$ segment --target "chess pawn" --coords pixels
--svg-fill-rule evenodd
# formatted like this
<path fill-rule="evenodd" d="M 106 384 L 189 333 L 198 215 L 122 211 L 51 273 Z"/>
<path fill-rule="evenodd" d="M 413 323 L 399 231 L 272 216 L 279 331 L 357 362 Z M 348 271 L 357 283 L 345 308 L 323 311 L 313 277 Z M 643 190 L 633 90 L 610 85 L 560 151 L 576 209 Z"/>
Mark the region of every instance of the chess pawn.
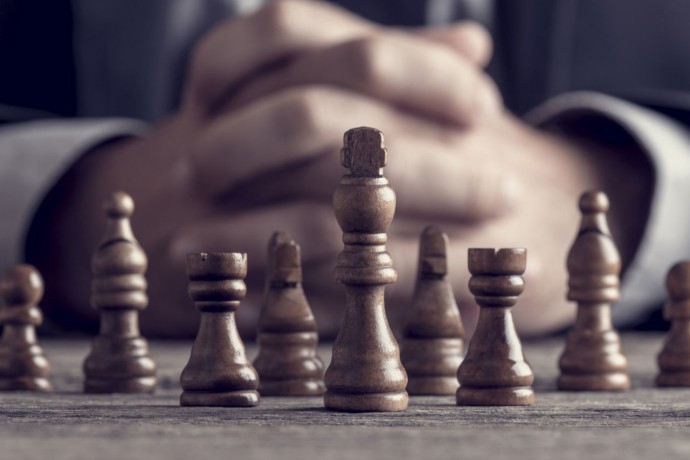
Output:
<path fill-rule="evenodd" d="M 612 391 L 629 389 L 630 381 L 627 371 L 627 360 L 621 351 L 619 334 L 612 326 L 611 303 L 619 301 L 619 275 L 621 267 L 620 257 L 609 231 L 605 215 L 609 207 L 608 199 L 603 192 L 591 191 L 581 195 L 579 206 L 582 216 L 580 229 L 567 257 L 567 267 L 569 275 L 567 300 L 577 302 L 577 314 L 575 324 L 567 336 L 565 349 L 559 360 L 560 374 L 557 383 L 559 390 L 574 391 Z"/>
<path fill-rule="evenodd" d="M 333 346 L 332 360 L 325 374 L 326 392 L 324 396 L 325 407 L 332 410 L 357 412 L 374 411 L 403 411 L 408 405 L 407 377 L 400 360 L 399 348 L 387 321 L 384 303 L 385 285 L 396 281 L 397 275 L 385 246 L 387 239 L 386 231 L 393 219 L 395 208 L 395 194 L 381 170 L 386 164 L 386 151 L 383 145 L 383 134 L 378 130 L 362 127 L 345 132 L 341 160 L 342 165 L 350 170 L 350 174 L 343 176 L 333 195 L 333 203 L 337 220 L 343 231 L 344 250 L 337 256 L 334 278 L 345 286 L 346 315 Z"/>
<path fill-rule="evenodd" d="M 418 273 L 412 301 L 411 311 L 403 331 L 403 340 L 401 344 L 401 359 L 408 376 L 407 392 L 411 395 L 454 395 L 458 389 L 457 370 L 462 360 L 464 331 L 456 301 L 447 275 L 448 269 L 447 257 L 448 245 L 448 236 L 437 227 L 429 226 L 423 232 L 420 238 Z"/>
<path fill-rule="evenodd" d="M 52 391 L 52 386 L 47 377 L 50 371 L 50 365 L 37 341 L 35 327 L 41 324 L 43 317 L 38 305 L 43 295 L 44 286 L 43 281 L 37 269 L 30 265 L 22 264 L 9 268 L 0 280 L 0 293 L 6 305 L 0 310 L 0 324 L 4 326 L 0 343 L 0 391 Z"/>
<path fill-rule="evenodd" d="M 524 288 L 524 281 L 522 277 L 526 267 L 526 248 L 497 249 L 473 248 L 468 251 L 468 262 L 469 270 L 472 275 L 469 282 L 469 288 L 480 308 L 479 316 L 476 330 L 469 343 L 466 356 L 456 373 L 460 384 L 456 394 L 457 404 L 461 406 L 520 406 L 533 404 L 535 397 L 532 387 L 534 376 L 532 370 L 524 358 L 520 341 L 514 326 L 511 310 Z"/>
<path fill-rule="evenodd" d="M 147 340 L 140 335 L 138 319 L 139 312 L 148 306 L 147 283 L 144 275 L 147 267 L 147 257 L 132 233 L 130 219 L 134 209 L 134 203 L 130 196 L 122 192 L 115 192 L 105 204 L 104 209 L 109 221 L 105 236 L 92 259 L 92 306 L 100 312 L 100 331 L 92 343 L 92 348 L 83 365 L 85 376 L 84 391 L 88 393 L 146 393 L 154 391 L 156 380 L 156 366 L 150 355 Z"/>
<path fill-rule="evenodd" d="M 254 366 L 260 377 L 259 392 L 262 396 L 321 396 L 325 390 L 323 378 L 324 368 L 322 361 L 315 353 L 318 342 L 317 325 L 302 287 L 302 276 L 300 248 L 288 233 L 276 232 L 271 238 L 269 246 L 267 278 L 257 336 L 259 353 L 254 362 Z"/>
<path fill-rule="evenodd" d="M 201 321 L 188 363 L 182 372 L 180 381 L 183 392 L 180 398 L 181 406 L 224 406 L 247 407 L 256 406 L 259 402 L 259 395 L 257 391 L 259 380 L 256 371 L 247 359 L 245 348 L 237 330 L 235 312 L 246 293 L 246 286 L 243 280 L 247 273 L 247 255 L 239 253 L 199 253 L 187 255 L 187 273 L 189 277 L 188 294 L 201 314 Z"/>
<path fill-rule="evenodd" d="M 664 309 L 664 317 L 671 322 L 671 327 L 666 339 L 662 350 L 658 356 L 658 363 L 660 371 L 656 379 L 656 385 L 663 387 L 690 387 L 690 261 L 676 263 L 667 273 L 666 285 L 669 297 Z"/>

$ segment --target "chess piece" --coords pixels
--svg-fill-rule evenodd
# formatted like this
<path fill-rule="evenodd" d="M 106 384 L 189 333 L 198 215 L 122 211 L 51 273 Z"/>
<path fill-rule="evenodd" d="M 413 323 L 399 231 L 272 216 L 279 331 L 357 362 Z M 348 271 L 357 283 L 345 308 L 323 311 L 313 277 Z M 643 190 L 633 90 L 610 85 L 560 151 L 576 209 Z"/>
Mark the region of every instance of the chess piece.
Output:
<path fill-rule="evenodd" d="M 530 367 L 524 358 L 520 341 L 514 327 L 511 310 L 524 288 L 524 281 L 522 277 L 526 267 L 526 248 L 497 249 L 474 248 L 468 250 L 468 267 L 472 276 L 469 282 L 469 288 L 480 308 L 477 328 L 469 343 L 466 356 L 456 374 L 461 385 L 456 394 L 456 403 L 461 406 L 520 406 L 533 404 L 535 396 L 532 387 L 534 376 Z"/>
<path fill-rule="evenodd" d="M 457 370 L 462 360 L 464 330 L 451 285 L 447 277 L 448 267 L 447 259 L 448 237 L 438 227 L 430 226 L 423 231 L 420 240 L 418 274 L 413 296 L 411 311 L 404 329 L 401 345 L 401 359 L 408 376 L 407 392 L 411 395 L 454 395 L 458 389 Z"/>
<path fill-rule="evenodd" d="M 0 391 L 52 391 L 52 386 L 47 377 L 50 371 L 50 365 L 37 341 L 35 327 L 41 324 L 43 317 L 38 305 L 43 295 L 44 286 L 43 281 L 37 269 L 30 265 L 22 264 L 9 268 L 0 280 L 0 293 L 6 305 L 0 310 L 0 324 L 4 326 L 0 340 Z"/>
<path fill-rule="evenodd" d="M 386 231 L 393 219 L 395 208 L 395 194 L 382 173 L 387 153 L 383 145 L 383 135 L 379 130 L 364 127 L 348 130 L 344 136 L 344 146 L 341 152 L 341 162 L 351 173 L 343 176 L 333 195 L 333 203 L 337 220 L 343 231 L 344 250 L 337 256 L 334 278 L 346 286 L 346 315 L 333 347 L 332 361 L 325 374 L 326 392 L 324 396 L 325 407 L 332 410 L 360 412 L 371 411 L 400 411 L 407 407 L 408 401 L 406 373 L 400 361 L 399 349 L 386 318 L 384 299 L 385 285 L 395 282 L 397 278 L 390 256 L 385 249 L 387 238 Z"/>
<path fill-rule="evenodd" d="M 188 292 L 196 307 L 201 313 L 201 321 L 188 363 L 182 372 L 180 379 L 181 386 L 184 390 L 180 398 L 180 404 L 184 406 L 224 406 L 247 407 L 256 406 L 259 402 L 259 394 L 257 390 L 259 382 L 256 371 L 247 359 L 245 348 L 237 330 L 235 312 L 246 293 L 246 286 L 243 280 L 247 273 L 247 255 L 239 253 L 199 253 L 187 255 L 187 272 L 189 279 Z"/>
<path fill-rule="evenodd" d="M 656 379 L 656 384 L 661 387 L 690 387 L 690 261 L 676 263 L 669 271 L 666 280 L 666 285 L 669 297 L 664 309 L 664 317 L 671 322 L 671 327 L 666 339 L 662 350 L 658 356 L 658 363 L 660 371 Z"/>
<path fill-rule="evenodd" d="M 156 380 L 156 366 L 150 355 L 146 339 L 139 334 L 138 313 L 148 306 L 147 283 L 144 275 L 148 264 L 146 255 L 132 233 L 130 219 L 134 209 L 134 203 L 130 196 L 122 192 L 115 192 L 103 206 L 108 218 L 108 225 L 105 236 L 92 259 L 92 307 L 100 311 L 100 331 L 92 343 L 92 348 L 83 365 L 85 376 L 84 391 L 88 393 L 146 393 L 154 391 Z"/>
<path fill-rule="evenodd" d="M 567 256 L 567 266 L 569 275 L 567 300 L 577 302 L 577 315 L 575 324 L 567 336 L 565 349 L 559 360 L 560 374 L 557 383 L 559 390 L 574 391 L 612 391 L 629 389 L 630 381 L 627 371 L 627 360 L 621 351 L 619 334 L 612 326 L 611 313 L 611 303 L 619 301 L 619 277 L 621 263 L 619 255 L 609 231 L 605 215 L 609 207 L 608 199 L 603 192 L 592 191 L 582 194 L 579 203 L 582 219 L 578 234 Z"/>
<path fill-rule="evenodd" d="M 262 396 L 321 396 L 325 390 L 323 378 L 324 368 L 322 361 L 315 353 L 318 342 L 317 325 L 302 287 L 302 276 L 300 248 L 288 233 L 276 232 L 269 242 L 267 278 L 259 323 L 257 339 L 259 350 L 254 366 L 260 377 L 259 392 Z"/>

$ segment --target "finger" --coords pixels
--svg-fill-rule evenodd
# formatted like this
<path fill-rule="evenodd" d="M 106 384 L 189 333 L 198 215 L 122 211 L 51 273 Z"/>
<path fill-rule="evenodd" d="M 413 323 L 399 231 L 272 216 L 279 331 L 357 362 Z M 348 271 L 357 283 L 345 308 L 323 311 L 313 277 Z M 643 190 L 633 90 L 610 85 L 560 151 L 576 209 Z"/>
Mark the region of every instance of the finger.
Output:
<path fill-rule="evenodd" d="M 384 173 L 397 195 L 396 215 L 424 219 L 433 219 L 452 222 L 470 222 L 500 217 L 511 212 L 519 201 L 520 189 L 517 179 L 497 157 L 476 151 L 463 152 L 433 139 L 423 139 L 398 130 L 391 130 L 386 142 L 390 157 Z M 321 155 L 309 163 L 257 178 L 243 187 L 233 190 L 232 195 L 246 196 L 245 204 L 252 205 L 274 202 L 283 199 L 310 199 L 325 203 L 330 202 L 333 189 L 346 170 L 341 167 L 335 149 L 331 155 Z"/>
<path fill-rule="evenodd" d="M 335 86 L 358 92 L 428 117 L 459 125 L 469 125 L 477 120 L 498 112 L 501 108 L 500 96 L 489 78 L 477 66 L 445 46 L 416 38 L 408 34 L 396 33 L 383 33 L 376 36 L 354 40 L 308 54 L 280 71 L 267 74 L 242 90 L 230 102 L 229 108 L 237 107 L 264 96 L 286 88 L 314 84 Z"/>
<path fill-rule="evenodd" d="M 415 33 L 421 36 L 449 45 L 472 63 L 482 68 L 486 66 L 492 57 L 493 49 L 493 41 L 490 34 L 486 28 L 480 24 L 472 21 L 463 21 L 448 26 L 438 27 L 428 27 L 416 29 Z"/>
<path fill-rule="evenodd" d="M 209 108 L 227 92 L 242 86 L 253 75 L 291 57 L 297 53 L 332 45 L 336 43 L 373 34 L 379 27 L 326 2 L 284 0 L 271 3 L 254 14 L 225 23 L 213 30 L 193 52 L 190 80 L 185 97 L 185 103 L 194 108 Z"/>
<path fill-rule="evenodd" d="M 192 153 L 193 166 L 198 177 L 199 187 L 207 193 L 221 195 L 242 183 L 271 172 L 280 172 L 293 165 L 310 161 L 323 154 L 338 152 L 341 146 L 343 133 L 352 127 L 366 124 L 384 129 L 406 131 L 413 135 L 439 138 L 443 136 L 443 128 L 427 121 L 403 114 L 384 104 L 366 97 L 334 88 L 314 86 L 284 91 L 262 99 L 251 105 L 220 118 L 209 125 L 201 136 Z"/>
<path fill-rule="evenodd" d="M 342 296 L 342 286 L 334 281 L 332 272 L 336 256 L 342 249 L 341 231 L 338 226 L 331 206 L 300 202 L 295 202 L 252 210 L 235 216 L 219 216 L 193 222 L 179 229 L 171 238 L 168 252 L 171 266 L 183 266 L 186 254 L 192 252 L 246 252 L 248 256 L 247 295 L 243 303 L 246 307 L 238 310 L 237 320 L 241 331 L 255 331 L 258 320 L 267 262 L 268 243 L 273 231 L 288 231 L 301 247 L 302 264 L 309 279 L 305 288 L 322 336 L 334 337 L 340 326 L 345 310 L 332 301 Z M 315 273 L 313 267 L 320 267 Z"/>
<path fill-rule="evenodd" d="M 259 203 L 294 197 L 313 198 L 328 203 L 333 188 L 344 171 L 339 165 L 338 154 L 342 144 L 342 134 L 353 126 L 363 124 L 379 128 L 386 134 L 391 158 L 385 172 L 398 192 L 401 213 L 457 220 L 474 220 L 494 217 L 510 211 L 517 200 L 518 187 L 510 169 L 503 166 L 501 156 L 473 148 L 462 149 L 462 144 L 449 139 L 457 132 L 398 112 L 374 100 L 330 88 L 315 88 L 286 91 L 275 97 L 260 101 L 212 126 L 193 153 L 200 187 L 215 195 L 243 195 Z"/>
<path fill-rule="evenodd" d="M 303 265 L 325 260 L 332 260 L 339 251 L 342 244 L 341 238 L 331 205 L 317 204 L 301 201 L 254 209 L 235 215 L 220 215 L 194 221 L 177 229 L 170 240 L 168 252 L 170 260 L 174 263 L 182 263 L 188 253 L 199 252 L 244 252 L 249 255 L 248 264 L 250 273 L 264 273 L 267 261 L 267 244 L 272 234 L 279 230 L 289 232 L 302 248 Z"/>
<path fill-rule="evenodd" d="M 469 248 L 509 248 L 524 247 L 528 249 L 527 268 L 523 276 L 527 285 L 515 309 L 515 323 L 520 333 L 528 336 L 543 333 L 547 326 L 553 328 L 555 324 L 564 325 L 572 321 L 574 310 L 566 305 L 564 295 L 566 280 L 565 266 L 562 262 L 565 252 L 558 232 L 535 232 L 530 222 L 535 221 L 533 212 L 544 214 L 537 206 L 501 220 L 469 225 L 456 225 L 445 223 L 440 227 L 449 235 L 448 262 L 448 279 L 452 287 L 468 333 L 474 329 L 479 311 L 474 298 L 468 288 L 469 274 L 467 255 Z M 387 288 L 387 303 L 389 312 L 393 317 L 403 307 L 410 305 L 417 273 L 418 236 L 425 224 L 396 218 L 388 232 L 389 240 L 387 247 L 398 275 L 397 282 Z M 399 235 L 400 225 L 409 227 L 417 224 L 415 235 L 410 235 L 407 228 Z"/>

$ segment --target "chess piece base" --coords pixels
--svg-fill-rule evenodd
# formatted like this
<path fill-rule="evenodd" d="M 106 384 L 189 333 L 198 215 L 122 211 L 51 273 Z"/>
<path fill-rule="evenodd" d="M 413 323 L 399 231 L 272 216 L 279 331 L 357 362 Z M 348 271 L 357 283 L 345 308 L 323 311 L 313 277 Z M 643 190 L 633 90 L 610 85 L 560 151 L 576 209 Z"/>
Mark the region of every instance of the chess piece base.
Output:
<path fill-rule="evenodd" d="M 365 394 L 341 394 L 328 391 L 324 394 L 324 404 L 327 409 L 342 412 L 393 412 L 405 410 L 408 405 L 408 394 L 406 391 L 389 393 Z"/>
<path fill-rule="evenodd" d="M 52 392 L 53 388 L 52 385 L 47 378 L 37 377 L 16 377 L 12 378 L 0 378 L 0 391 L 23 391 L 46 392 Z"/>
<path fill-rule="evenodd" d="M 456 396 L 456 404 L 459 406 L 526 406 L 534 404 L 535 398 L 535 394 L 532 387 L 515 387 L 493 388 L 470 388 L 461 386 L 457 391 Z"/>
<path fill-rule="evenodd" d="M 690 387 L 690 371 L 679 371 L 675 372 L 662 372 L 657 376 L 656 381 L 656 385 L 660 387 Z"/>
<path fill-rule="evenodd" d="M 458 391 L 459 383 L 455 374 L 446 377 L 442 376 L 428 377 L 408 375 L 408 383 L 406 389 L 409 395 L 454 395 Z"/>
<path fill-rule="evenodd" d="M 155 375 L 151 377 L 145 377 L 126 379 L 86 379 L 84 383 L 84 393 L 98 394 L 119 393 L 153 393 L 155 389 L 156 381 Z"/>
<path fill-rule="evenodd" d="M 260 380 L 258 391 L 261 396 L 320 396 L 324 394 L 325 390 L 325 386 L 323 380 L 293 380 L 271 381 Z"/>
<path fill-rule="evenodd" d="M 612 372 L 614 373 L 592 374 L 583 374 L 579 375 L 569 374 L 563 374 L 559 376 L 557 383 L 558 389 L 564 391 L 624 391 L 630 389 L 631 384 L 629 376 L 623 372 Z"/>
<path fill-rule="evenodd" d="M 259 392 L 250 390 L 248 391 L 218 392 L 194 391 L 184 391 L 180 397 L 180 406 L 209 406 L 232 407 L 253 407 L 259 405 Z"/>

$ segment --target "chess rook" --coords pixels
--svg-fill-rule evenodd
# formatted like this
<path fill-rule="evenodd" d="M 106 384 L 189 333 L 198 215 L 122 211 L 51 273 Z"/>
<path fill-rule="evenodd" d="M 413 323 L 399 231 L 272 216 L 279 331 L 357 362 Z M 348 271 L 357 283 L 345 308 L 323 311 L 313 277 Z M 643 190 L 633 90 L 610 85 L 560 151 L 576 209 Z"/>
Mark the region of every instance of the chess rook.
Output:
<path fill-rule="evenodd" d="M 38 305 L 43 295 L 44 286 L 43 281 L 37 269 L 30 265 L 22 264 L 9 268 L 0 280 L 0 293 L 5 305 L 0 310 L 0 325 L 4 326 L 0 340 L 0 391 L 52 391 L 52 386 L 47 377 L 50 371 L 50 365 L 37 341 L 35 327 L 41 324 L 43 317 Z"/>
<path fill-rule="evenodd" d="M 454 395 L 458 389 L 457 370 L 462 360 L 464 331 L 456 301 L 447 275 L 448 271 L 447 255 L 448 247 L 448 236 L 437 227 L 431 226 L 425 229 L 420 238 L 418 274 L 413 296 L 410 314 L 404 327 L 401 345 L 401 359 L 408 376 L 407 392 L 411 395 Z"/>
<path fill-rule="evenodd" d="M 603 192 L 589 191 L 582 195 L 579 202 L 582 219 L 578 234 L 567 256 L 568 282 L 568 300 L 577 302 L 577 314 L 575 324 L 567 336 L 565 349 L 559 360 L 560 374 L 557 383 L 559 390 L 574 391 L 607 391 L 626 390 L 631 386 L 627 370 L 627 360 L 621 351 L 619 335 L 612 325 L 611 314 L 611 304 L 620 300 L 619 275 L 621 267 L 620 257 L 609 231 L 605 215 L 609 207 L 608 199 Z"/>
<path fill-rule="evenodd" d="M 318 342 L 317 325 L 302 287 L 302 274 L 300 248 L 290 235 L 284 232 L 275 232 L 269 243 L 267 276 L 257 336 L 259 352 L 254 362 L 254 366 L 260 378 L 259 393 L 263 396 L 321 396 L 325 390 L 323 378 L 325 366 L 315 352 Z"/>
<path fill-rule="evenodd" d="M 247 255 L 242 253 L 199 253 L 187 255 L 187 273 L 189 277 L 188 294 L 201 314 L 201 321 L 188 363 L 182 372 L 180 381 L 183 392 L 180 398 L 180 404 L 184 406 L 222 406 L 251 407 L 259 404 L 259 394 L 257 390 L 259 382 L 257 373 L 247 358 L 245 348 L 237 330 L 235 313 L 246 293 L 246 286 L 243 280 L 247 273 Z"/>
<path fill-rule="evenodd" d="M 138 320 L 139 312 L 148 306 L 147 285 L 145 274 L 148 262 L 146 255 L 132 233 L 130 218 L 134 210 L 134 203 L 130 196 L 122 192 L 115 192 L 103 206 L 109 221 L 105 236 L 92 259 L 92 306 L 100 312 L 100 332 L 93 341 L 91 350 L 84 362 L 83 368 L 85 376 L 84 391 L 88 393 L 145 393 L 154 391 L 156 380 L 156 366 L 150 355 L 147 342 L 140 334 Z"/>
<path fill-rule="evenodd" d="M 661 387 L 690 387 L 690 261 L 676 263 L 669 271 L 666 280 L 666 285 L 668 293 L 668 300 L 664 307 L 664 317 L 671 322 L 671 326 L 657 360 L 660 371 L 656 379 L 656 384 Z"/>
<path fill-rule="evenodd" d="M 341 152 L 341 164 L 351 171 L 342 178 L 333 195 L 333 203 L 337 220 L 343 231 L 344 249 L 336 259 L 335 279 L 345 286 L 346 316 L 333 346 L 332 361 L 325 374 L 326 392 L 324 396 L 325 407 L 332 410 L 361 412 L 374 411 L 400 411 L 407 407 L 408 401 L 406 373 L 400 361 L 399 348 L 387 321 L 384 303 L 385 285 L 396 281 L 397 275 L 385 246 L 387 239 L 386 231 L 393 220 L 395 208 L 395 194 L 382 173 L 387 153 L 383 145 L 383 134 L 375 129 L 363 127 L 347 131 L 344 136 L 344 146 Z"/>
<path fill-rule="evenodd" d="M 480 308 L 477 328 L 468 346 L 467 353 L 456 374 L 460 383 L 456 395 L 456 403 L 461 406 L 520 406 L 533 404 L 535 398 L 532 386 L 535 376 L 524 358 L 520 340 L 514 327 L 511 310 L 524 288 L 524 281 L 522 277 L 526 267 L 526 250 L 522 248 L 500 249 L 473 248 L 468 250 L 468 267 L 472 276 L 469 282 L 469 288 Z"/>

